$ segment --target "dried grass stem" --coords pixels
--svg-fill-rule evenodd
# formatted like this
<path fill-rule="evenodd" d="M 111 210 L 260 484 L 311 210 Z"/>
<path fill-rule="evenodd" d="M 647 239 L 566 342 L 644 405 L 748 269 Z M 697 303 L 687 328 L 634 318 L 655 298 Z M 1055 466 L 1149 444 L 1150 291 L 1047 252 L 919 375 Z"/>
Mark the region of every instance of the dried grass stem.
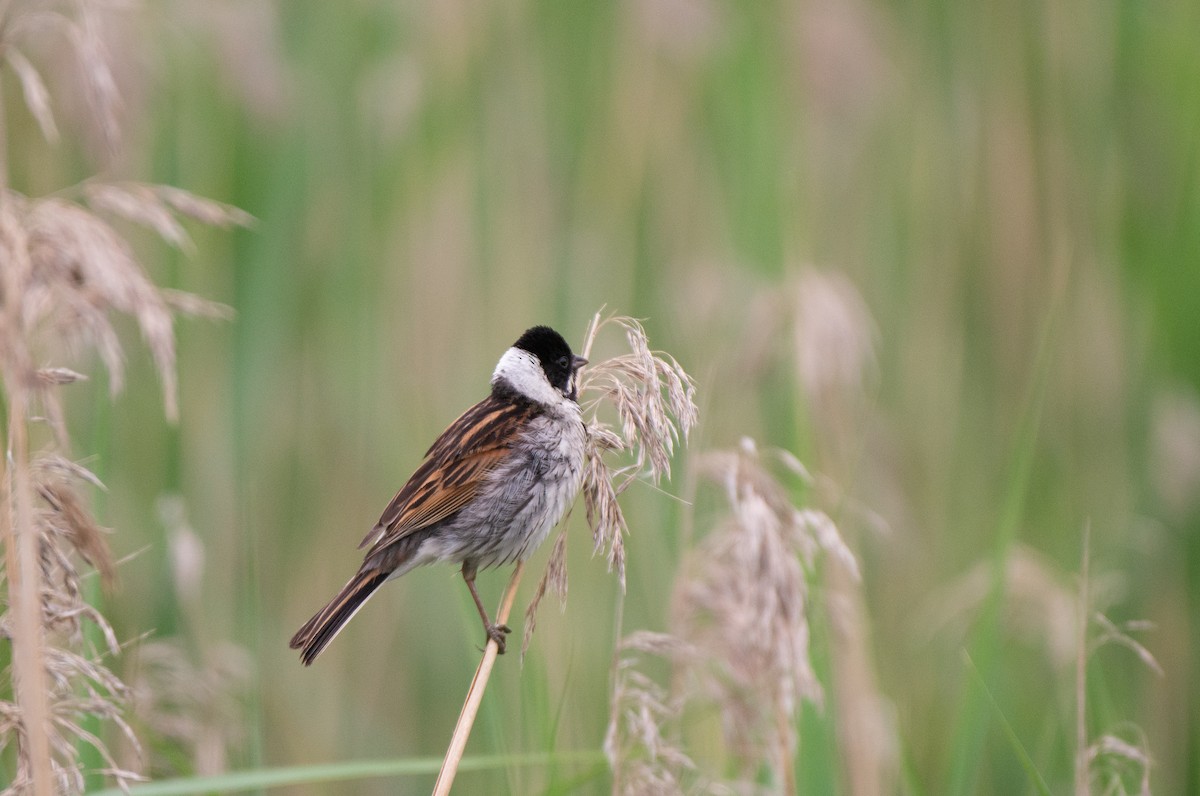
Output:
<path fill-rule="evenodd" d="M 27 762 L 35 796 L 50 796 L 54 793 L 48 721 L 50 716 L 46 676 L 44 628 L 42 624 L 41 597 L 42 588 L 37 535 L 31 509 L 33 494 L 29 471 L 25 389 L 20 386 L 10 386 L 8 394 L 8 469 L 5 474 L 4 541 L 9 596 L 15 616 L 12 631 L 14 692 L 24 727 L 22 761 Z M 6 383 L 13 385 L 6 372 Z"/>
<path fill-rule="evenodd" d="M 450 792 L 480 705 L 499 651 L 497 643 L 490 638 L 469 689 L 434 788 L 433 796 L 447 796 Z M 508 619 L 522 575 L 523 562 L 518 561 L 504 593 L 496 617 L 496 624 L 504 624 Z"/>

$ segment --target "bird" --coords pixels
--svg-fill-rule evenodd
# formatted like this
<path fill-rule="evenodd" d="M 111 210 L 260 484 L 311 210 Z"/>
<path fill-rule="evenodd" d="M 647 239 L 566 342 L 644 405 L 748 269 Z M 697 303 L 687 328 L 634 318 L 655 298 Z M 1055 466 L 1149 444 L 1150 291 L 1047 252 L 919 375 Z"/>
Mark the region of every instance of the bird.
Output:
<path fill-rule="evenodd" d="M 492 623 L 475 587 L 476 571 L 528 559 L 573 504 L 582 480 L 586 433 L 578 400 L 578 373 L 588 360 L 573 353 L 562 335 L 545 325 L 529 327 L 501 356 L 490 378 L 490 394 L 454 420 L 430 447 L 417 467 L 358 546 L 367 549 L 361 566 L 340 591 L 296 632 L 289 643 L 308 667 L 383 583 L 401 576 L 419 566 L 440 562 L 457 563 L 476 606 L 487 636 L 504 654 L 509 626 Z"/>

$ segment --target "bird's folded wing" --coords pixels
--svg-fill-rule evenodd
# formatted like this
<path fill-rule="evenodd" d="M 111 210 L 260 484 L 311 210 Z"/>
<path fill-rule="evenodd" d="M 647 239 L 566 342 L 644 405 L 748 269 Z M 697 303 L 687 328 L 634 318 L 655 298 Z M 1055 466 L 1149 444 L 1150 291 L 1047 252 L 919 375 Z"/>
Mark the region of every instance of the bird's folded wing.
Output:
<path fill-rule="evenodd" d="M 476 494 L 481 484 L 511 454 L 513 444 L 527 424 L 538 412 L 535 405 L 505 401 L 489 397 L 466 411 L 434 442 L 421 464 L 388 505 L 375 526 L 359 546 L 374 545 L 369 555 L 420 529 L 426 528 L 451 516 L 465 506 Z"/>

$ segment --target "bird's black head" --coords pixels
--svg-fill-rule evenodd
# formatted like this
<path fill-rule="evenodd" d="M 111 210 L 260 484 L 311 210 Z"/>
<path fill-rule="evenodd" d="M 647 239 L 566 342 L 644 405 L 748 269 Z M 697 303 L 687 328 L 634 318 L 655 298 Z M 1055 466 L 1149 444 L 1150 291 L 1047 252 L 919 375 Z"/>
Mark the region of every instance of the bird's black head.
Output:
<path fill-rule="evenodd" d="M 514 347 L 528 352 L 537 358 L 550 384 L 569 398 L 576 399 L 573 375 L 588 360 L 573 354 L 568 344 L 560 334 L 548 326 L 536 326 L 526 330 L 515 343 Z"/>

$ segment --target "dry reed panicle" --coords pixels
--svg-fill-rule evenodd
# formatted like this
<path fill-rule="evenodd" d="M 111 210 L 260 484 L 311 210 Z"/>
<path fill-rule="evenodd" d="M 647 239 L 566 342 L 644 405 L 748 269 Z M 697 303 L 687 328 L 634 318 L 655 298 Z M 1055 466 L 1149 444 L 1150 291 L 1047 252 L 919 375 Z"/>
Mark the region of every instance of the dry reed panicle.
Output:
<path fill-rule="evenodd" d="M 1020 637 L 1044 645 L 1048 660 L 1056 670 L 1062 671 L 1071 665 L 1075 657 L 1076 597 L 1063 572 L 1057 570 L 1046 558 L 1027 546 L 1015 544 L 1006 560 L 1003 574 L 1005 599 L 1003 609 L 1006 629 Z M 987 604 L 993 589 L 994 567 L 991 561 L 981 561 L 946 586 L 937 590 L 920 610 L 921 618 L 915 624 L 933 635 L 949 632 L 958 643 L 966 634 L 969 626 L 979 615 Z"/>
<path fill-rule="evenodd" d="M 855 561 L 831 519 L 821 511 L 797 508 L 769 465 L 773 462 L 793 471 L 795 457 L 771 451 L 764 456 L 748 438 L 737 451 L 711 453 L 700 458 L 701 472 L 724 488 L 731 514 L 695 548 L 676 580 L 672 603 L 672 636 L 636 634 L 625 640 L 617 667 L 606 750 L 615 774 L 615 793 L 641 793 L 659 776 L 676 781 L 688 773 L 690 784 L 676 792 L 711 792 L 716 787 L 675 753 L 668 757 L 657 751 L 664 746 L 651 726 L 658 718 L 672 719 L 682 705 L 662 698 L 660 688 L 634 669 L 632 652 L 667 658 L 678 682 L 686 684 L 679 698 L 715 706 L 721 717 L 726 750 L 741 767 L 742 782 L 754 782 L 756 771 L 771 771 L 770 792 L 795 792 L 792 759 L 797 741 L 794 721 L 802 699 L 820 706 L 824 693 L 811 664 L 809 645 L 809 590 L 819 555 L 833 555 L 849 572 L 858 573 Z M 646 701 L 672 710 L 649 710 L 639 704 Z"/>
<path fill-rule="evenodd" d="M 614 769 L 614 794 L 683 794 L 690 778 L 697 774 L 697 766 L 678 743 L 679 725 L 686 701 L 682 693 L 670 694 L 667 689 L 639 669 L 643 654 L 665 659 L 673 663 L 697 659 L 699 652 L 675 636 L 639 630 L 623 640 L 618 648 L 611 699 L 613 710 L 604 743 L 604 750 Z"/>
<path fill-rule="evenodd" d="M 1083 539 L 1083 552 L 1077 599 L 1075 669 L 1076 724 L 1075 796 L 1089 796 L 1093 780 L 1102 781 L 1105 794 L 1149 796 L 1152 761 L 1145 733 L 1137 725 L 1127 722 L 1089 743 L 1087 735 L 1087 667 L 1092 656 L 1103 647 L 1113 645 L 1128 649 L 1148 668 L 1161 678 L 1165 673 L 1152 653 L 1133 637 L 1132 633 L 1153 629 L 1152 623 L 1138 620 L 1117 624 L 1094 607 L 1096 600 L 1092 588 L 1090 566 L 1090 528 L 1085 528 Z M 1126 786 L 1128 771 L 1133 772 L 1137 785 L 1131 792 Z M 1135 741 L 1129 741 L 1117 734 L 1118 730 L 1135 737 Z M 1089 628 L 1098 628 L 1089 639 Z"/>
<path fill-rule="evenodd" d="M 877 331 L 869 309 L 853 283 L 838 271 L 803 268 L 797 276 L 794 291 L 794 322 L 793 327 L 796 376 L 811 406 L 822 408 L 830 401 L 863 394 L 865 380 L 875 366 L 875 346 Z"/>
<path fill-rule="evenodd" d="M 173 312 L 221 314 L 221 309 L 197 298 L 157 288 L 140 266 L 130 246 L 100 212 L 148 226 L 172 244 L 186 248 L 189 243 L 178 216 L 224 225 L 248 223 L 249 217 L 235 209 L 170 187 L 91 181 L 48 198 L 30 198 L 12 189 L 7 182 L 7 138 L 0 118 L 0 365 L 8 424 L 0 482 L 3 507 L 0 517 L 5 563 L 0 631 L 12 644 L 12 702 L 0 702 L 0 750 L 15 746 L 15 769 L 2 796 L 80 793 L 85 785 L 80 752 L 90 745 L 105 762 L 104 772 L 123 786 L 139 776 L 117 765 L 102 738 L 85 729 L 86 715 L 110 722 L 136 747 L 136 741 L 121 713 L 129 691 L 103 663 L 120 649 L 105 618 L 84 600 L 80 583 L 91 566 L 109 586 L 116 576 L 105 533 L 92 516 L 80 484 L 100 485 L 92 472 L 69 460 L 70 440 L 58 389 L 84 378 L 72 369 L 37 365 L 74 353 L 95 352 L 105 365 L 114 392 L 122 385 L 124 355 L 113 317 L 126 314 L 136 321 L 162 380 L 166 413 L 173 420 L 177 414 Z M 58 137 L 50 93 L 26 51 L 45 37 L 74 59 L 103 148 L 111 152 L 118 142 L 118 94 L 101 32 L 106 3 L 16 2 L 0 7 L 0 58 L 17 76 L 30 112 L 48 139 Z M 31 454 L 30 434 L 46 437 L 44 453 Z M 98 630 L 99 646 L 89 642 L 83 628 L 85 620 Z"/>
<path fill-rule="evenodd" d="M 628 529 L 618 498 L 635 479 L 644 478 L 655 484 L 671 474 L 671 461 L 677 444 L 685 443 L 698 418 L 694 382 L 674 358 L 664 352 L 652 350 L 643 326 L 634 318 L 604 314 L 602 310 L 594 315 L 585 335 L 581 353 L 589 358 L 600 331 L 609 325 L 622 330 L 630 351 L 587 366 L 580 375 L 579 392 L 587 434 L 582 486 L 587 522 L 593 533 L 594 552 L 604 551 L 611 572 L 615 570 L 623 590 L 625 585 L 624 536 Z M 536 612 L 547 591 L 551 589 L 565 606 L 567 587 L 565 530 L 559 533 L 546 568 L 527 609 L 522 650 L 524 655 L 536 626 Z M 629 452 L 629 463 L 614 467 L 605 458 L 611 452 Z M 599 416 L 605 406 L 617 415 L 616 427 Z"/>
<path fill-rule="evenodd" d="M 183 751 L 181 768 L 176 760 L 165 759 L 149 773 L 154 776 L 213 775 L 227 771 L 230 754 L 245 742 L 243 694 L 251 681 L 252 663 L 246 651 L 237 645 L 226 642 L 211 645 L 202 652 L 200 663 L 175 640 L 143 643 L 138 647 L 136 673 L 130 683 L 132 712 L 152 735 Z"/>

